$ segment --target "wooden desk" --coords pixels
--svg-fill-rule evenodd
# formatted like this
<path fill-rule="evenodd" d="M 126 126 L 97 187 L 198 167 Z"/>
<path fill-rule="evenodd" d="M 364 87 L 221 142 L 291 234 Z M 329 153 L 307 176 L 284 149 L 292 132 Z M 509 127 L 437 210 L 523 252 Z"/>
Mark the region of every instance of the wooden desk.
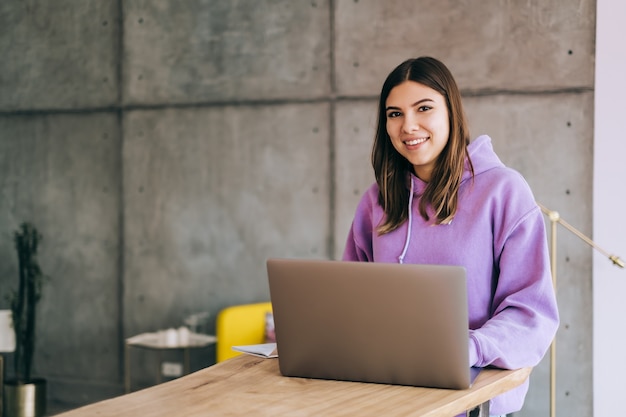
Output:
<path fill-rule="evenodd" d="M 470 390 L 446 390 L 377 384 L 334 381 L 283 377 L 279 372 L 277 359 L 264 359 L 246 355 L 241 355 L 183 377 L 139 391 L 79 408 L 59 415 L 65 417 L 102 416 L 145 416 L 156 417 L 187 416 L 290 416 L 294 415 L 305 416 L 317 415 L 328 416 L 394 416 L 449 417 L 457 415 L 523 383 L 531 372 L 530 368 L 511 371 L 495 370 L 482 370 Z"/>

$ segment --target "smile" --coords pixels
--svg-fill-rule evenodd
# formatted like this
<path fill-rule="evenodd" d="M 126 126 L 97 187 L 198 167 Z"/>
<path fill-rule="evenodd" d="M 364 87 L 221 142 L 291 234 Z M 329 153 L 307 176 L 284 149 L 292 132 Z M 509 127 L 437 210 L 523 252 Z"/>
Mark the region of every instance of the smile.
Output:
<path fill-rule="evenodd" d="M 405 145 L 412 146 L 420 144 L 425 142 L 429 138 L 415 138 L 417 139 L 413 139 L 407 140 L 403 142 Z"/>

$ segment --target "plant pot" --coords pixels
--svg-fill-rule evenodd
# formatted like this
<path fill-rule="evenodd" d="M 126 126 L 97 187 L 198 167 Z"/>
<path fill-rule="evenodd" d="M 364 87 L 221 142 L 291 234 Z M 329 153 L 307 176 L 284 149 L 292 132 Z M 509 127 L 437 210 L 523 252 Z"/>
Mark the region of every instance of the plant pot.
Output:
<path fill-rule="evenodd" d="M 42 378 L 34 378 L 28 383 L 24 383 L 13 380 L 6 381 L 4 385 L 3 408 L 3 417 L 41 417 L 45 415 L 46 411 L 46 380 Z"/>

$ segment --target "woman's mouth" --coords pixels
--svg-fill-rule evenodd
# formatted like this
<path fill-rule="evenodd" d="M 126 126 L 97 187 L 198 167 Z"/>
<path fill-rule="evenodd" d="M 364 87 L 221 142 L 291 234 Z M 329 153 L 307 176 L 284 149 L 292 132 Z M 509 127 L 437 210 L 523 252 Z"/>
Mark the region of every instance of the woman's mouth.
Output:
<path fill-rule="evenodd" d="M 403 141 L 404 144 L 408 146 L 414 146 L 423 143 L 427 140 L 428 140 L 428 137 L 424 138 L 419 138 L 411 139 Z"/>

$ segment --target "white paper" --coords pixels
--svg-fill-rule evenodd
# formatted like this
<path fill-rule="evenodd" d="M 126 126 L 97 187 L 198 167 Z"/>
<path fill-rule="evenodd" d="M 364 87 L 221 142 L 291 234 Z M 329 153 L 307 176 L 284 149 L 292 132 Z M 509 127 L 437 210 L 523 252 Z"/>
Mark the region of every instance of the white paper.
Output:
<path fill-rule="evenodd" d="M 278 356 L 277 348 L 276 343 L 266 343 L 262 344 L 258 344 L 237 346 L 232 346 L 232 349 L 236 351 L 255 356 L 266 358 L 277 358 Z"/>

